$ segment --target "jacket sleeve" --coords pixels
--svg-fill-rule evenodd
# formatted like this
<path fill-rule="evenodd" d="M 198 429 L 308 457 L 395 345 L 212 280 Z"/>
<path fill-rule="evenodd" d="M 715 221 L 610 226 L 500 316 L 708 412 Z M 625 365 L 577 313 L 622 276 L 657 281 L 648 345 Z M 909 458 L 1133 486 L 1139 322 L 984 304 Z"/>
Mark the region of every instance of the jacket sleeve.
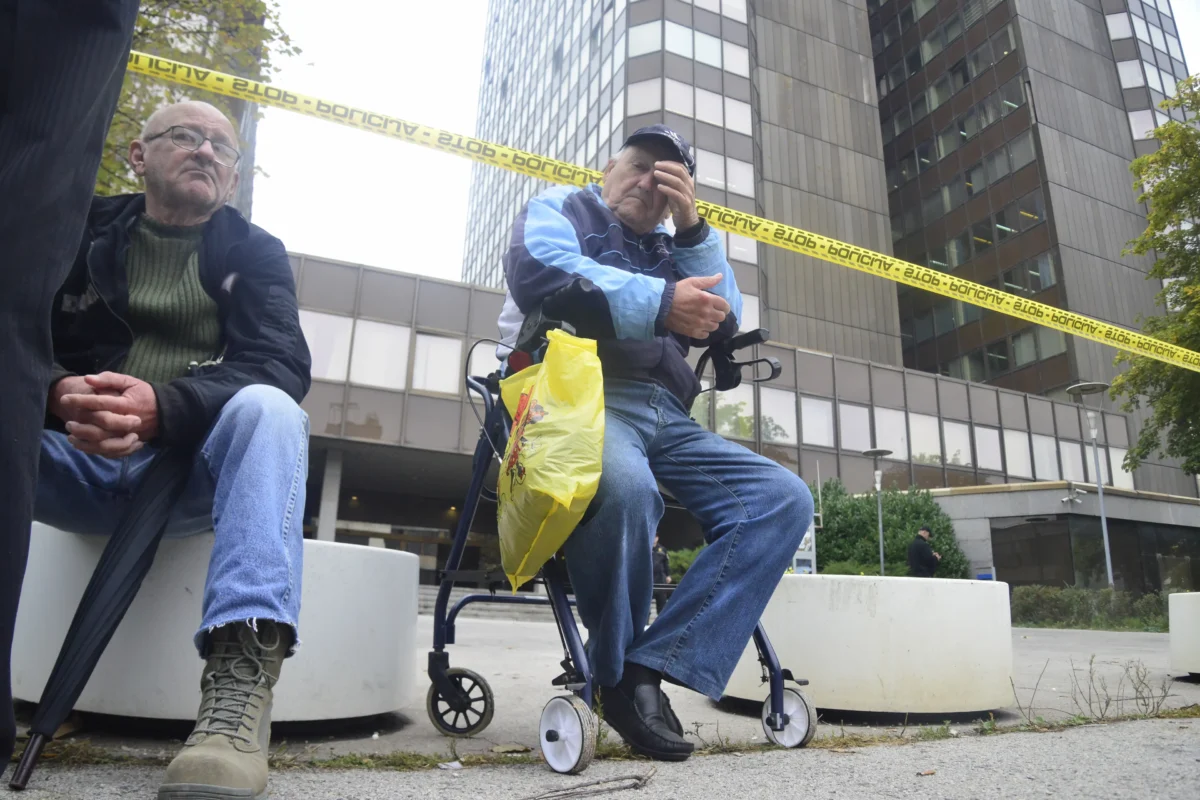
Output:
<path fill-rule="evenodd" d="M 718 232 L 702 219 L 699 231 L 689 236 L 676 238 L 674 255 L 676 271 L 681 278 L 721 275 L 723 279 L 709 291 L 725 299 L 730 304 L 730 313 L 718 328 L 703 339 L 691 339 L 691 345 L 697 347 L 704 347 L 729 338 L 737 333 L 743 313 L 743 300 L 732 268 L 727 259 Z"/>
<path fill-rule="evenodd" d="M 663 325 L 673 297 L 674 287 L 664 280 L 607 266 L 583 255 L 576 227 L 564 211 L 564 203 L 571 194 L 580 190 L 573 187 L 558 187 L 531 199 L 514 224 L 513 238 L 505 257 L 505 273 L 511 295 L 522 313 L 529 314 L 546 298 L 579 278 L 588 279 L 598 291 L 580 293 L 580 302 L 588 307 L 575 309 L 579 316 L 599 321 L 607 330 L 594 334 L 622 339 L 650 340 L 665 333 Z"/>
<path fill-rule="evenodd" d="M 219 361 L 194 368 L 187 376 L 162 384 L 153 384 L 159 405 L 159 441 L 165 445 L 193 445 L 204 436 L 226 403 L 242 388 L 257 384 L 277 387 L 299 404 L 311 386 L 311 356 L 299 322 L 295 284 L 285 248 L 279 240 L 260 232 L 241 245 L 242 251 L 221 290 L 227 294 L 223 304 L 228 308 L 223 329 L 225 348 Z"/>

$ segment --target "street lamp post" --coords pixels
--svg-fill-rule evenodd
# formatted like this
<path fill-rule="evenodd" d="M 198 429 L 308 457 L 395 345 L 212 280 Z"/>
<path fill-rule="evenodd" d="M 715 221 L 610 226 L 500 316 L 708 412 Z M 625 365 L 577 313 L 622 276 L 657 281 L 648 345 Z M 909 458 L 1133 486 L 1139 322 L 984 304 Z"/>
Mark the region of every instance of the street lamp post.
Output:
<path fill-rule="evenodd" d="M 1083 382 L 1067 387 L 1067 393 L 1076 398 L 1084 407 L 1087 415 L 1093 449 L 1095 475 L 1099 506 L 1108 583 L 1110 587 L 1115 588 L 1109 539 L 1104 501 L 1103 481 L 1097 440 L 1100 414 L 1099 409 L 1087 408 L 1084 398 L 1088 395 L 1101 393 L 1110 389 L 1110 384 L 1101 382 Z"/>
<path fill-rule="evenodd" d="M 877 502 L 877 513 L 879 544 L 880 568 L 880 575 L 885 576 L 884 539 L 882 516 L 882 510 L 881 489 L 882 473 L 879 467 L 879 458 L 891 455 L 893 450 L 879 448 L 874 448 L 863 451 L 862 455 L 872 458 L 874 462 L 874 483 Z"/>

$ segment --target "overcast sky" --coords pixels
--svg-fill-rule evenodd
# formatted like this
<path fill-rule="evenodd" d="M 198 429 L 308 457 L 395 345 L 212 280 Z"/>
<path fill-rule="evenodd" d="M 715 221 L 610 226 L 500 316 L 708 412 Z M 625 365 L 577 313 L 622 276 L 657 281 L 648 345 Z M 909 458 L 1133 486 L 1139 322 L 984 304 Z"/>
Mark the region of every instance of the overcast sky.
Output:
<path fill-rule="evenodd" d="M 285 111 L 268 109 L 259 127 L 256 163 L 269 174 L 255 180 L 253 220 L 283 240 L 289 251 L 456 280 L 461 273 L 471 161 Z M 281 0 L 284 27 L 304 53 L 281 64 L 283 70 L 271 80 L 279 86 L 469 135 L 474 132 L 488 0 L 456 0 L 452 3 L 423 0 L 341 0 L 335 6 L 327 0 Z M 1172 0 L 1190 71 L 1200 71 L 1200 0 Z"/>

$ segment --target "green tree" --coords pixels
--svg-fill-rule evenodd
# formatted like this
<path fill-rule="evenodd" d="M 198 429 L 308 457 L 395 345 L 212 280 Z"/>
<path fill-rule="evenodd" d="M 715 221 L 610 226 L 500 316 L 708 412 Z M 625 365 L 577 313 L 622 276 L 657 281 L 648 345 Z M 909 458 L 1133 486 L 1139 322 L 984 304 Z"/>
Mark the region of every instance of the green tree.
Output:
<path fill-rule="evenodd" d="M 132 49 L 261 81 L 278 71 L 272 64 L 275 58 L 300 53 L 280 26 L 279 0 L 142 0 L 133 35 Z M 127 161 L 129 143 L 139 136 L 146 120 L 158 107 L 187 99 L 205 100 L 221 109 L 239 124 L 250 111 L 244 102 L 127 71 L 97 177 L 96 192 L 104 196 L 142 190 Z"/>
<path fill-rule="evenodd" d="M 1136 159 L 1131 166 L 1140 201 L 1148 204 L 1147 230 L 1131 243 L 1127 251 L 1141 255 L 1152 254 L 1156 260 L 1148 276 L 1165 282 L 1158 299 L 1164 313 L 1142 320 L 1144 334 L 1192 350 L 1200 350 L 1200 228 L 1195 226 L 1200 219 L 1200 127 L 1200 74 L 1179 82 L 1176 95 L 1160 104 L 1165 108 L 1183 110 L 1189 123 L 1171 121 L 1154 131 L 1160 146 L 1156 152 Z M 1124 397 L 1123 410 L 1133 411 L 1145 405 L 1151 412 L 1124 463 L 1129 471 L 1156 453 L 1182 460 L 1185 472 L 1200 473 L 1200 428 L 1195 411 L 1200 407 L 1200 373 L 1122 351 L 1115 360 L 1118 365 L 1126 364 L 1130 367 L 1113 381 L 1112 398 Z"/>
<path fill-rule="evenodd" d="M 822 484 L 823 526 L 817 533 L 818 572 L 824 572 L 827 566 L 841 574 L 862 572 L 868 575 L 877 575 L 879 558 L 877 508 L 874 493 L 851 495 L 839 479 L 832 479 Z M 907 575 L 907 549 L 921 526 L 926 525 L 932 530 L 931 547 L 942 556 L 936 573 L 938 577 L 965 578 L 969 576 L 968 563 L 955 538 L 952 521 L 926 490 L 914 488 L 907 491 L 887 490 L 882 493 L 885 562 L 888 575 Z"/>

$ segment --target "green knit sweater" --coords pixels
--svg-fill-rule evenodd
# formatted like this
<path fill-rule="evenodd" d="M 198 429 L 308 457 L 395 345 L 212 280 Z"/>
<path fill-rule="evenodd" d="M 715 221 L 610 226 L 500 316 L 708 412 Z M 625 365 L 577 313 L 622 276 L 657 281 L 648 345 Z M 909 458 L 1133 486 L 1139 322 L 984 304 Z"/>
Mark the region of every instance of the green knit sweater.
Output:
<path fill-rule="evenodd" d="M 134 335 L 134 341 L 121 372 L 151 383 L 164 383 L 184 375 L 192 362 L 201 363 L 214 357 L 220 344 L 221 332 L 217 305 L 205 291 L 199 279 L 199 247 L 205 226 L 176 227 L 160 224 L 143 214 L 132 231 L 126 258 L 129 302 L 127 318 Z"/>

